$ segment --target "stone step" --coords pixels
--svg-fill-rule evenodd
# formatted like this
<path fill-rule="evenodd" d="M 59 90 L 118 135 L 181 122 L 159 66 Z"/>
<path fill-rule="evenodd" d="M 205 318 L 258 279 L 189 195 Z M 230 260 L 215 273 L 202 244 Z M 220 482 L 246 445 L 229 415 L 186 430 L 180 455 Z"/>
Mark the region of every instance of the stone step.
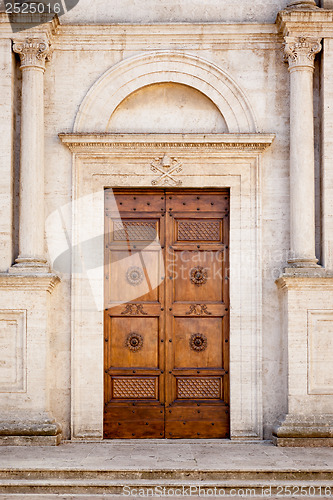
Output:
<path fill-rule="evenodd" d="M 264 479 L 233 479 L 215 480 L 171 479 L 113 479 L 89 478 L 83 477 L 79 479 L 54 477 L 45 479 L 29 478 L 12 479 L 0 479 L 0 495 L 20 495 L 24 498 L 28 495 L 35 495 L 38 499 L 43 495 L 66 495 L 65 497 L 79 495 L 89 495 L 110 496 L 120 496 L 124 498 L 135 498 L 157 496 L 163 497 L 192 496 L 200 498 L 225 497 L 253 498 L 257 496 L 261 498 L 284 498 L 333 498 L 333 480 L 313 480 L 305 477 L 301 480 L 294 480 L 291 476 L 290 480 L 272 480 L 268 477 Z"/>
<path fill-rule="evenodd" d="M 308 468 L 303 467 L 286 469 L 282 468 L 271 468 L 267 469 L 263 467 L 250 469 L 239 468 L 227 469 L 183 469 L 177 468 L 171 469 L 167 468 L 159 469 L 135 469 L 134 467 L 125 469 L 85 469 L 84 467 L 72 468 L 64 468 L 58 467 L 52 468 L 16 468 L 13 467 L 0 469 L 0 480 L 11 479 L 47 480 L 52 479 L 77 480 L 81 479 L 90 480 L 147 480 L 151 481 L 156 480 L 193 480 L 202 481 L 206 480 L 210 481 L 215 480 L 221 481 L 230 480 L 243 480 L 247 481 L 256 480 L 273 481 L 271 480 L 286 481 L 300 481 L 304 480 L 321 481 L 333 481 L 333 469 Z"/>

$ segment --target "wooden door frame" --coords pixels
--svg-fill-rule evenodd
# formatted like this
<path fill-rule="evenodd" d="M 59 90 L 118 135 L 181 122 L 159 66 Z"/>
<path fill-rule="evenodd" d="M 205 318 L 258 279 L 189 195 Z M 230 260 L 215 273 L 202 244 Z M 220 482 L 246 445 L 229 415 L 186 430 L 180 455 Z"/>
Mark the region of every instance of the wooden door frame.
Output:
<path fill-rule="evenodd" d="M 182 181 L 182 188 L 230 188 L 230 375 L 230 423 L 231 439 L 262 439 L 262 363 L 261 352 L 262 340 L 261 317 L 261 234 L 260 197 L 261 155 L 274 139 L 274 135 L 256 134 L 216 134 L 204 135 L 153 134 L 149 135 L 133 134 L 128 135 L 106 134 L 67 134 L 60 137 L 73 153 L 73 221 L 72 248 L 79 248 L 83 241 L 94 241 L 95 268 L 80 273 L 73 273 L 71 290 L 72 312 L 72 439 L 103 439 L 103 354 L 104 350 L 103 319 L 103 276 L 104 188 L 131 188 L 150 187 L 157 177 L 151 168 L 153 161 L 166 153 L 181 162 L 182 170 L 175 178 L 175 182 Z M 82 255 L 73 251 L 73 269 L 80 269 Z"/>

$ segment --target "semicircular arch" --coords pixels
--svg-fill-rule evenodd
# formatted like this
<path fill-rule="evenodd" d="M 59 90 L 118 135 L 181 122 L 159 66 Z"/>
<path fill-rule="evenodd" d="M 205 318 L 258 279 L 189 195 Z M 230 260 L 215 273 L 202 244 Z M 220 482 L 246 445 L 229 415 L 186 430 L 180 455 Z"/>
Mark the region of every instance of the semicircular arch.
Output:
<path fill-rule="evenodd" d="M 156 83 L 169 82 L 178 83 L 192 87 L 204 94 L 216 105 L 226 122 L 229 133 L 254 133 L 258 130 L 252 109 L 244 93 L 229 75 L 216 65 L 200 57 L 177 51 L 164 50 L 139 55 L 126 59 L 112 67 L 103 74 L 90 89 L 83 100 L 77 114 L 74 126 L 74 133 L 102 133 L 107 131 L 110 119 L 114 111 L 125 98 L 140 88 Z"/>

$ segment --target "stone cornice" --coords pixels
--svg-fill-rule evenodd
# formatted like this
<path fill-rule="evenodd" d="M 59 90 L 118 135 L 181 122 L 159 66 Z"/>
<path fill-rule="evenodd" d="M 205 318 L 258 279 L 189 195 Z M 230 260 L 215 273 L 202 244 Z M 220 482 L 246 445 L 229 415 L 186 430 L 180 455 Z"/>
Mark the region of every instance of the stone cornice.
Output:
<path fill-rule="evenodd" d="M 248 153 L 254 153 L 255 155 L 264 151 L 271 145 L 275 137 L 275 134 L 167 134 L 58 134 L 61 140 L 73 153 L 88 154 L 116 154 L 120 151 L 145 151 L 149 152 L 161 148 L 166 148 L 169 150 L 200 150 L 211 151 L 217 153 L 229 152 Z"/>
<path fill-rule="evenodd" d="M 308 9 L 310 10 L 296 9 L 284 10 L 278 13 L 276 22 L 279 32 L 281 32 L 283 36 L 312 36 L 318 38 L 333 37 L 333 10 L 317 9 Z"/>
<path fill-rule="evenodd" d="M 296 275 L 292 276 L 287 274 L 283 275 L 275 281 L 277 285 L 280 289 L 317 290 L 333 290 L 333 274 L 327 273 L 323 269 L 319 268 L 322 272 L 316 276 L 313 271 L 308 275 L 306 275 L 305 271 L 303 275 Z"/>
<path fill-rule="evenodd" d="M 157 24 L 121 24 L 99 25 L 64 25 L 59 27 L 55 48 L 61 50 L 116 50 L 123 49 L 125 44 L 127 49 L 147 49 L 148 41 L 150 50 L 154 50 L 169 47 L 190 47 L 194 49 L 203 49 L 213 44 L 215 50 L 226 46 L 230 49 L 243 49 L 249 47 L 271 48 L 280 42 L 280 37 L 274 24 L 234 24 L 212 23 L 159 23 Z M 72 42 L 75 37 L 75 43 Z"/>
<path fill-rule="evenodd" d="M 15 31 L 17 35 L 25 36 L 27 38 L 33 36 L 41 36 L 43 33 L 49 41 L 54 37 L 60 24 L 58 16 L 54 15 L 50 20 L 50 15 L 42 14 L 8 14 L 4 12 L 0 12 L 0 21 L 1 31 L 0 38 L 16 38 L 15 33 L 13 37 L 12 23 L 15 23 Z"/>
<path fill-rule="evenodd" d="M 60 278 L 55 274 L 51 273 L 39 274 L 20 275 L 5 273 L 0 273 L 0 290 L 6 290 L 29 291 L 46 291 L 50 293 L 52 292 L 56 285 L 60 282 Z"/>
<path fill-rule="evenodd" d="M 61 25 L 56 16 L 52 21 L 29 28 L 29 23 L 25 26 L 24 31 L 27 35 L 44 31 L 49 33 L 49 38 L 53 38 L 52 42 L 55 49 L 64 51 L 83 50 L 124 50 L 124 40 L 127 49 L 146 50 L 148 41 L 151 50 L 164 48 L 167 46 L 181 48 L 178 46 L 200 49 L 208 48 L 214 45 L 214 49 L 225 48 L 236 50 L 250 48 L 273 49 L 281 42 L 281 37 L 278 33 L 276 25 L 272 23 L 236 23 L 232 24 L 222 23 L 159 23 L 145 24 L 141 23 L 93 24 L 69 24 Z M 0 12 L 0 21 L 1 29 L 0 38 L 12 38 L 13 34 L 8 15 Z M 16 15 L 15 20 L 18 24 L 28 18 Z"/>

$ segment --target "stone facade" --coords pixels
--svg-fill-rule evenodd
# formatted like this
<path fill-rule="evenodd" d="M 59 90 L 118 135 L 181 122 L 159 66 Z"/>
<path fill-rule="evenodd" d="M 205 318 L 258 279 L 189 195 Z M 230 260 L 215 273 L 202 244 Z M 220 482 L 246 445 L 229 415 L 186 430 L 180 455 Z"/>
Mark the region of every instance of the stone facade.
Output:
<path fill-rule="evenodd" d="M 333 139 L 333 80 L 333 1 L 323 1 L 243 0 L 234 5 L 230 0 L 184 1 L 125 1 L 111 8 L 108 2 L 82 0 L 63 16 L 22 15 L 0 12 L 0 128 L 1 132 L 0 297 L 0 443 L 57 444 L 62 439 L 103 439 L 103 274 L 104 188 L 132 188 L 160 186 L 191 188 L 230 188 L 230 396 L 231 440 L 272 439 L 278 445 L 332 445 L 333 433 L 333 382 L 331 366 L 333 338 Z M 182 168 L 166 177 L 151 169 L 154 160 L 166 154 L 176 158 Z"/>

